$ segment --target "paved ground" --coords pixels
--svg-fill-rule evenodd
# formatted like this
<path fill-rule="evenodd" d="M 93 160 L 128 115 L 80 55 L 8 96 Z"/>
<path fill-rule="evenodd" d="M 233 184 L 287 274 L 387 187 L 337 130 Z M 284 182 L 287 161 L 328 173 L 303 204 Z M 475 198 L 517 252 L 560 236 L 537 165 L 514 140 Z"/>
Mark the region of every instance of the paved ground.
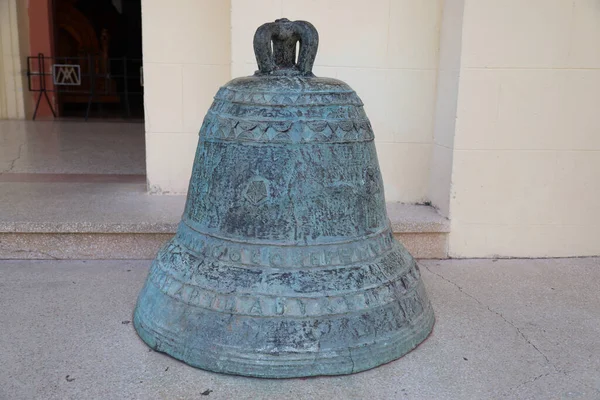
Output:
<path fill-rule="evenodd" d="M 20 174 L 20 181 L 29 181 L 33 178 L 39 182 L 39 177 L 33 177 L 29 174 L 136 174 L 145 174 L 145 142 L 144 123 L 61 121 L 33 121 L 7 120 L 0 122 L 0 173 Z M 60 176 L 51 176 L 53 181 L 60 180 Z M 1 180 L 7 178 L 0 176 Z"/>
<path fill-rule="evenodd" d="M 265 380 L 227 376 L 196 370 L 166 356 L 149 350 L 137 337 L 129 320 L 136 297 L 145 277 L 149 261 L 0 261 L 0 400 L 35 399 L 357 399 L 600 399 L 600 258 L 529 260 L 454 260 L 421 262 L 423 276 L 437 315 L 437 323 L 432 336 L 415 351 L 401 359 L 373 370 L 351 376 L 285 380 Z"/>

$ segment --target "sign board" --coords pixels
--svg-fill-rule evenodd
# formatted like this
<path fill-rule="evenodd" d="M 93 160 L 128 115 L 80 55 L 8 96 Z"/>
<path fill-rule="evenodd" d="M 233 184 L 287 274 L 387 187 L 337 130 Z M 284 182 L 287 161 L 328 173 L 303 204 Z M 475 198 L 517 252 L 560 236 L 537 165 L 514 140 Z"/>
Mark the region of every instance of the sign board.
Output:
<path fill-rule="evenodd" d="M 52 64 L 52 71 L 53 81 L 54 85 L 77 86 L 81 85 L 81 74 L 80 65 L 74 64 Z"/>

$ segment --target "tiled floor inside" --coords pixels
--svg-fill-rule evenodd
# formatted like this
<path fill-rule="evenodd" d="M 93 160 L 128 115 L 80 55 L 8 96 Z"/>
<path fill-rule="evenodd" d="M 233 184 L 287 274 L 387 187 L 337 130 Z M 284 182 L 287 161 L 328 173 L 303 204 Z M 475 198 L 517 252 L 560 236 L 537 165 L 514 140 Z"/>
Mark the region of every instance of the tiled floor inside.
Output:
<path fill-rule="evenodd" d="M 95 181 L 102 180 L 99 176 L 118 176 L 112 180 L 143 181 L 145 173 L 145 142 L 144 123 L 89 121 L 24 121 L 10 120 L 0 122 L 0 181 L 9 182 L 69 181 L 74 179 Z"/>

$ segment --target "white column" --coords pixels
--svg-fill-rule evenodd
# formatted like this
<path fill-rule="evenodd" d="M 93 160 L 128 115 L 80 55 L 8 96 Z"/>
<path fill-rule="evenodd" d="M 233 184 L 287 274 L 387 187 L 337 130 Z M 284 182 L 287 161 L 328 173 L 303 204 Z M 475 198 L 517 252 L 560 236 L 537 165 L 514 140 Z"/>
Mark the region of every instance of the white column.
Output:
<path fill-rule="evenodd" d="M 26 115 L 26 102 L 24 92 L 27 88 L 27 84 L 24 70 L 26 69 L 25 61 L 28 43 L 26 36 L 28 30 L 26 10 L 23 10 L 21 0 L 2 0 L 0 4 L 0 119 L 23 119 Z"/>

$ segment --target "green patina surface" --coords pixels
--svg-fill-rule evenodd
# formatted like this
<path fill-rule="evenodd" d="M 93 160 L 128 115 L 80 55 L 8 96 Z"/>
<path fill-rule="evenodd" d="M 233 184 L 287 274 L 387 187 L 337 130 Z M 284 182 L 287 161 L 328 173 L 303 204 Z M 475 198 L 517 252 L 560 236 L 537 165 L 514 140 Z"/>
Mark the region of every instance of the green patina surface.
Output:
<path fill-rule="evenodd" d="M 254 42 L 259 69 L 254 76 L 234 79 L 219 90 L 201 128 L 185 211 L 177 235 L 158 252 L 134 312 L 134 325 L 141 338 L 152 347 L 194 366 L 218 372 L 273 378 L 347 374 L 371 368 L 405 355 L 427 337 L 434 324 L 434 315 L 424 289 L 417 264 L 404 247 L 393 238 L 386 212 L 383 185 L 369 120 L 356 93 L 343 81 L 316 77 L 311 73 L 318 42 L 317 32 L 308 22 L 280 20 L 259 27 Z M 299 58 L 295 62 L 295 42 L 300 42 Z"/>

